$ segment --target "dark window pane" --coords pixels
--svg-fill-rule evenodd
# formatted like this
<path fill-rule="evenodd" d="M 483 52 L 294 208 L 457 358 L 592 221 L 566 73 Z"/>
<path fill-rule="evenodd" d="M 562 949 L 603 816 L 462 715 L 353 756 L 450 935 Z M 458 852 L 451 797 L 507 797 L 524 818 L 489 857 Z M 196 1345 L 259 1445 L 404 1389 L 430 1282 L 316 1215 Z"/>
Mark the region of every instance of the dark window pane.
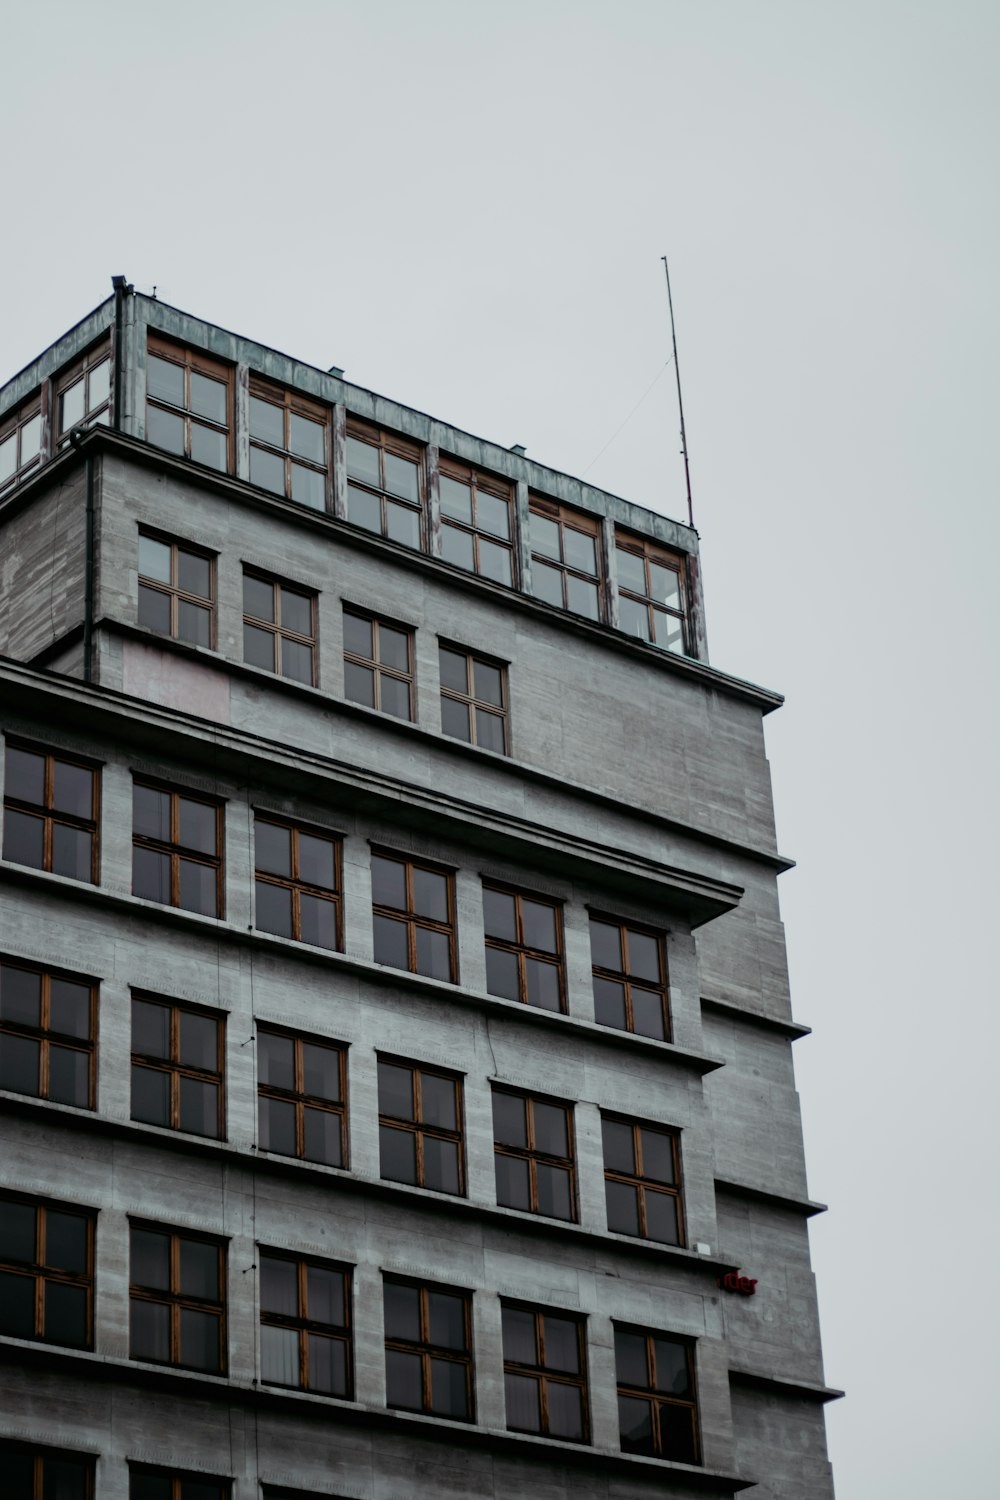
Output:
<path fill-rule="evenodd" d="M 218 1137 L 220 1133 L 219 1126 L 219 1088 L 217 1084 L 181 1076 L 179 1083 L 179 1093 L 180 1129 L 185 1132 L 208 1137 Z"/>
<path fill-rule="evenodd" d="M 659 983 L 661 979 L 659 944 L 655 938 L 628 928 L 627 933 L 629 956 L 629 973 L 634 977 Z"/>
<path fill-rule="evenodd" d="M 132 1051 L 145 1056 L 166 1059 L 170 1058 L 171 1040 L 171 1012 L 170 1007 L 136 999 L 132 1002 Z"/>
<path fill-rule="evenodd" d="M 149 442 L 166 450 L 178 454 L 184 454 L 184 419 L 173 413 L 169 413 L 150 404 L 147 408 L 146 435 Z"/>
<path fill-rule="evenodd" d="M 170 821 L 170 795 L 155 788 L 135 783 L 133 787 L 133 821 L 135 834 L 167 841 L 171 838 Z"/>
<path fill-rule="evenodd" d="M 289 447 L 292 452 L 319 464 L 325 463 L 325 433 L 323 424 L 295 412 L 289 412 Z"/>
<path fill-rule="evenodd" d="M 487 990 L 490 994 L 516 1001 L 520 1000 L 518 961 L 517 954 L 487 946 L 486 953 Z"/>
<path fill-rule="evenodd" d="M 688 1347 L 673 1340 L 657 1337 L 653 1339 L 655 1367 L 655 1389 L 678 1396 L 687 1396 L 691 1395 Z"/>
<path fill-rule="evenodd" d="M 373 903 L 397 910 L 406 910 L 405 877 L 405 867 L 401 862 L 377 855 L 373 855 L 371 864 Z"/>
<path fill-rule="evenodd" d="M 421 1077 L 421 1119 L 424 1124 L 453 1130 L 457 1128 L 456 1087 L 453 1080 L 425 1073 Z"/>
<path fill-rule="evenodd" d="M 378 448 L 353 436 L 348 436 L 346 440 L 346 464 L 348 475 L 358 478 L 377 487 L 381 486 L 380 465 L 380 453 Z"/>
<path fill-rule="evenodd" d="M 404 970 L 409 968 L 407 940 L 407 925 L 403 922 L 376 914 L 373 918 L 374 952 L 374 961 L 380 964 Z"/>
<path fill-rule="evenodd" d="M 171 1500 L 171 1481 L 168 1475 L 151 1474 L 132 1470 L 130 1474 L 129 1487 L 129 1500 Z"/>
<path fill-rule="evenodd" d="M 353 485 L 348 485 L 348 520 L 375 533 L 381 532 L 381 507 L 379 499 L 374 495 Z"/>
<path fill-rule="evenodd" d="M 170 1358 L 170 1312 L 168 1306 L 133 1299 L 131 1303 L 131 1357 L 166 1363 Z"/>
<path fill-rule="evenodd" d="M 539 1381 L 535 1378 L 505 1372 L 505 1399 L 508 1429 L 517 1431 L 540 1432 L 541 1428 Z"/>
<path fill-rule="evenodd" d="M 291 861 L 291 834 L 288 828 L 263 821 L 258 819 L 255 823 L 255 863 L 257 870 L 290 878 L 292 872 Z"/>
<path fill-rule="evenodd" d="M 497 1091 L 493 1095 L 493 1115 L 495 1140 L 502 1143 L 524 1147 L 528 1146 L 525 1101 L 520 1097 Z"/>
<path fill-rule="evenodd" d="M 260 1258 L 260 1305 L 262 1311 L 293 1317 L 299 1315 L 298 1296 L 298 1279 L 296 1263 L 290 1260 L 262 1254 Z"/>
<path fill-rule="evenodd" d="M 412 1133 L 381 1125 L 379 1129 L 380 1149 L 380 1169 L 382 1177 L 415 1185 L 417 1181 L 416 1160 L 416 1140 Z"/>
<path fill-rule="evenodd" d="M 385 477 L 385 488 L 389 493 L 411 501 L 415 504 L 419 503 L 418 463 L 391 453 L 386 453 L 384 457 Z"/>
<path fill-rule="evenodd" d="M 674 1141 L 672 1137 L 664 1133 L 643 1128 L 639 1131 L 642 1160 L 642 1175 L 653 1180 L 670 1184 L 674 1184 Z"/>
<path fill-rule="evenodd" d="M 622 1451 L 648 1454 L 654 1454 L 651 1406 L 650 1402 L 627 1396 L 619 1396 L 618 1400 L 621 1443 Z"/>
<path fill-rule="evenodd" d="M 416 943 L 416 957 L 415 970 L 418 974 L 444 981 L 451 981 L 451 953 L 450 940 L 447 934 L 417 926 L 415 935 Z"/>
<path fill-rule="evenodd" d="M 169 585 L 172 581 L 171 566 L 171 548 L 169 544 L 148 536 L 140 535 L 138 550 L 138 571 L 141 576 Z"/>
<path fill-rule="evenodd" d="M 640 1235 L 640 1228 L 638 1206 L 638 1190 L 633 1186 L 613 1181 L 606 1181 L 606 1192 L 608 1227 L 610 1231 L 636 1236 Z"/>
<path fill-rule="evenodd" d="M 88 1053 L 51 1044 L 49 1051 L 49 1089 L 48 1096 L 52 1101 L 84 1108 L 90 1107 L 90 1062 Z"/>
<path fill-rule="evenodd" d="M 283 458 L 252 445 L 250 452 L 250 482 L 279 495 L 285 494 L 285 462 Z"/>
<path fill-rule="evenodd" d="M 197 912 L 213 917 L 217 916 L 217 870 L 213 867 L 181 858 L 179 862 L 179 906 L 183 909 Z"/>
<path fill-rule="evenodd" d="M 244 658 L 247 663 L 268 671 L 275 671 L 274 644 L 274 634 L 251 624 L 244 623 Z"/>
<path fill-rule="evenodd" d="M 424 1187 L 446 1193 L 457 1194 L 461 1192 L 460 1175 L 459 1148 L 456 1142 L 444 1141 L 424 1135 Z"/>
<path fill-rule="evenodd" d="M 54 873 L 70 878 L 85 881 L 92 880 L 92 835 L 86 831 L 55 823 L 52 832 L 52 869 Z"/>
<path fill-rule="evenodd" d="M 419 1291 L 414 1287 L 386 1281 L 384 1285 L 384 1308 L 385 1332 L 387 1337 L 410 1341 L 418 1341 L 420 1337 Z"/>
<path fill-rule="evenodd" d="M 304 1106 L 304 1155 L 307 1160 L 335 1166 L 343 1166 L 342 1155 L 340 1117 L 335 1113 Z"/>
<path fill-rule="evenodd" d="M 528 1212 L 531 1206 L 530 1197 L 529 1166 L 526 1160 L 497 1153 L 495 1157 L 497 1202 L 501 1205 Z"/>
<path fill-rule="evenodd" d="M 386 1373 L 387 1405 L 396 1408 L 419 1411 L 423 1409 L 422 1387 L 422 1361 L 419 1355 L 392 1349 L 386 1349 Z"/>
<path fill-rule="evenodd" d="M 179 1255 L 180 1273 L 180 1292 L 187 1296 L 215 1300 L 219 1299 L 219 1252 L 217 1246 L 203 1241 L 181 1238 Z"/>
<path fill-rule="evenodd" d="M 439 652 L 439 661 L 440 679 L 442 687 L 464 694 L 468 693 L 467 658 L 465 654 L 456 652 L 442 646 Z"/>
<path fill-rule="evenodd" d="M 285 628 L 307 636 L 312 635 L 312 596 L 282 586 L 281 593 L 281 603 L 282 623 Z"/>
<path fill-rule="evenodd" d="M 374 671 L 349 661 L 345 663 L 345 697 L 350 701 L 374 708 L 375 704 Z"/>
<path fill-rule="evenodd" d="M 445 523 L 441 531 L 441 555 L 445 561 L 469 571 L 474 571 L 473 539 L 470 534 Z"/>
<path fill-rule="evenodd" d="M 627 1018 L 624 985 L 595 976 L 594 982 L 595 1019 L 598 1024 L 623 1030 L 627 1030 Z"/>
<path fill-rule="evenodd" d="M 275 619 L 274 594 L 274 584 L 266 580 L 245 574 L 243 581 L 243 603 L 244 613 L 258 619 L 273 623 Z"/>
<path fill-rule="evenodd" d="M 558 523 L 532 511 L 530 515 L 530 539 L 532 550 L 557 560 L 561 559 L 560 538 L 560 529 Z"/>
<path fill-rule="evenodd" d="M 5 768 L 5 796 L 44 806 L 44 786 L 45 756 L 11 746 L 7 749 Z"/>
<path fill-rule="evenodd" d="M 510 587 L 512 581 L 511 556 L 509 549 L 497 545 L 481 537 L 479 541 L 479 572 L 486 577 Z"/>
<path fill-rule="evenodd" d="M 50 1341 L 74 1347 L 83 1347 L 89 1340 L 87 1309 L 87 1294 L 85 1289 L 47 1280 L 45 1290 L 44 1336 Z"/>
<path fill-rule="evenodd" d="M 40 974 L 6 965 L 0 965 L 0 1017 L 7 1021 L 33 1026 L 40 1025 L 41 979 Z M 53 985 L 62 982 L 53 980 Z"/>
<path fill-rule="evenodd" d="M 219 1347 L 220 1321 L 216 1315 L 183 1306 L 180 1310 L 180 1363 L 191 1368 L 215 1371 L 220 1369 L 220 1351 Z"/>
<path fill-rule="evenodd" d="M 504 721 L 501 715 L 484 710 L 477 707 L 475 711 L 476 719 L 476 741 L 479 746 L 501 754 L 505 753 L 505 744 Z"/>
<path fill-rule="evenodd" d="M 536 1321 L 534 1313 L 524 1309 L 503 1305 L 502 1311 L 503 1353 L 505 1361 L 536 1366 L 539 1362 L 536 1340 Z"/>
<path fill-rule="evenodd" d="M 582 1441 L 584 1434 L 583 1401 L 581 1390 L 577 1386 L 550 1381 L 548 1385 L 548 1430 L 550 1436 L 571 1441 Z"/>
<path fill-rule="evenodd" d="M 131 1279 L 134 1284 L 159 1290 L 169 1290 L 169 1235 L 150 1230 L 133 1228 L 131 1234 Z"/>
<path fill-rule="evenodd" d="M 284 1155 L 292 1156 L 296 1155 L 295 1123 L 295 1107 L 290 1102 L 261 1097 L 259 1101 L 259 1117 L 260 1145 L 262 1149 Z"/>
<path fill-rule="evenodd" d="M 479 528 L 497 536 L 509 538 L 510 532 L 509 506 L 505 500 L 480 490 L 477 496 L 477 513 L 476 518 Z"/>
<path fill-rule="evenodd" d="M 483 893 L 484 915 L 484 924 L 487 935 L 513 942 L 517 940 L 515 897 L 509 893 L 484 887 Z"/>
<path fill-rule="evenodd" d="M 39 869 L 43 867 L 44 857 L 44 822 L 42 818 L 28 815 L 8 807 L 5 812 L 3 853 L 5 858 L 13 862 Z"/>
<path fill-rule="evenodd" d="M 34 1278 L 0 1270 L 0 1332 L 8 1336 L 30 1339 L 35 1337 L 35 1283 Z"/>
<path fill-rule="evenodd" d="M 568 1170 L 539 1162 L 536 1167 L 537 1177 L 538 1211 L 543 1215 L 570 1221 L 573 1217 L 573 1210 L 570 1175 Z"/>
<path fill-rule="evenodd" d="M 343 1326 L 345 1319 L 344 1294 L 344 1279 L 342 1273 L 317 1266 L 308 1266 L 307 1271 L 307 1312 L 311 1321 Z"/>
<path fill-rule="evenodd" d="M 256 899 L 256 927 L 260 930 L 290 938 L 293 936 L 292 912 L 292 893 L 288 888 L 275 885 L 258 879 L 255 883 Z"/>
<path fill-rule="evenodd" d="M 206 600 L 211 597 L 211 560 L 207 557 L 178 548 L 177 556 L 178 576 L 178 586 L 184 591 Z"/>
<path fill-rule="evenodd" d="M 525 970 L 527 997 L 528 1004 L 552 1011 L 559 1011 L 562 1006 L 559 978 L 560 972 L 557 965 L 542 962 L 530 957 L 525 957 Z"/>
<path fill-rule="evenodd" d="M 308 1333 L 309 1388 L 318 1391 L 343 1396 L 347 1394 L 347 1372 L 346 1347 L 343 1341 Z"/>
<path fill-rule="evenodd" d="M 411 714 L 410 688 L 409 683 L 381 672 L 380 679 L 381 711 L 403 719 L 410 719 Z"/>
<path fill-rule="evenodd" d="M 313 684 L 313 647 L 285 638 L 282 644 L 282 675 L 286 678 L 309 685 Z"/>
<path fill-rule="evenodd" d="M 580 1366 L 579 1325 L 573 1320 L 546 1314 L 544 1320 L 545 1368 L 570 1373 L 579 1373 Z"/>
<path fill-rule="evenodd" d="M 465 742 L 471 742 L 470 719 L 470 710 L 468 705 L 448 697 L 441 697 L 442 732 L 451 737 L 457 738 Z"/>
<path fill-rule="evenodd" d="M 42 1500 L 84 1500 L 87 1493 L 87 1476 L 90 1466 L 80 1461 L 60 1459 L 46 1456 L 43 1478 Z"/>
<path fill-rule="evenodd" d="M 144 848 L 136 847 L 133 851 L 133 894 L 142 898 L 166 904 L 170 904 L 170 859 L 166 854 Z"/>
<path fill-rule="evenodd" d="M 10 1262 L 34 1263 L 36 1258 L 36 1211 L 33 1205 L 0 1198 L 0 1259 Z"/>
<path fill-rule="evenodd" d="M 336 889 L 335 856 L 336 849 L 333 841 L 302 832 L 299 839 L 299 877 L 305 882 L 329 890 Z"/>
<path fill-rule="evenodd" d="M 483 702 L 500 707 L 503 701 L 502 692 L 502 673 L 500 668 L 474 658 L 473 672 L 474 696 Z"/>
<path fill-rule="evenodd" d="M 429 1339 L 431 1344 L 447 1349 L 462 1350 L 466 1349 L 465 1300 L 462 1296 L 436 1291 L 428 1291 Z"/>
<path fill-rule="evenodd" d="M 303 1091 L 316 1097 L 336 1101 L 340 1100 L 340 1053 L 335 1048 L 304 1042 L 302 1046 L 303 1078 Z"/>
<path fill-rule="evenodd" d="M 551 953 L 556 953 L 558 948 L 556 916 L 556 910 L 552 906 L 531 900 L 527 898 L 522 898 L 522 913 L 523 941 L 527 946 Z"/>
<path fill-rule="evenodd" d="M 598 585 L 567 574 L 566 580 L 567 590 L 567 606 L 570 611 L 594 620 L 600 618 Z"/>
<path fill-rule="evenodd" d="M 411 508 L 397 505 L 388 500 L 386 508 L 387 534 L 389 538 L 413 549 L 420 549 L 420 519 L 419 512 Z"/>
<path fill-rule="evenodd" d="M 551 567 L 537 559 L 532 560 L 532 585 L 534 595 L 543 601 L 560 608 L 564 605 L 562 580 L 563 576 L 561 569 Z"/>
<path fill-rule="evenodd" d="M 325 475 L 317 470 L 292 462 L 290 466 L 291 470 L 291 496 L 293 500 L 312 509 L 321 511 L 325 509 Z"/>
<path fill-rule="evenodd" d="M 90 1002 L 90 989 L 85 985 L 53 977 L 50 989 L 50 1026 L 53 1031 L 80 1038 L 89 1038 L 91 1029 Z"/>
<path fill-rule="evenodd" d="M 300 893 L 300 921 L 301 941 L 333 950 L 337 948 L 336 911 L 334 902 L 305 893 Z"/>
<path fill-rule="evenodd" d="M 442 474 L 439 479 L 440 493 L 440 504 L 443 513 L 471 524 L 472 520 L 472 499 L 470 485 Z"/>
<path fill-rule="evenodd" d="M 590 933 L 593 965 L 614 971 L 621 971 L 622 965 L 621 954 L 620 931 L 618 927 L 592 918 L 590 922 Z"/>
<path fill-rule="evenodd" d="M 260 1331 L 260 1348 L 261 1378 L 266 1382 L 290 1386 L 298 1386 L 301 1380 L 300 1363 L 300 1338 L 297 1330 L 262 1324 Z"/>
<path fill-rule="evenodd" d="M 138 618 L 139 624 L 158 633 L 169 635 L 171 628 L 171 598 L 165 593 L 140 583 L 139 587 Z"/>
<path fill-rule="evenodd" d="M 666 1040 L 666 1030 L 664 1020 L 664 1006 L 661 994 L 632 987 L 633 1029 L 638 1034 L 661 1040 Z"/>
<path fill-rule="evenodd" d="M 210 610 L 181 598 L 178 602 L 178 626 L 177 635 L 180 640 L 206 647 L 211 647 L 211 628 L 212 618 Z"/>
<path fill-rule="evenodd" d="M 344 629 L 344 652 L 362 657 L 369 660 L 373 660 L 373 641 L 372 620 L 345 611 L 343 619 Z"/>
<path fill-rule="evenodd" d="M 257 1054 L 260 1083 L 280 1088 L 294 1089 L 294 1043 L 291 1038 L 277 1035 L 262 1030 L 257 1033 Z"/>
<path fill-rule="evenodd" d="M 552 1105 L 538 1100 L 534 1106 L 534 1128 L 536 1149 L 555 1156 L 568 1157 L 569 1151 L 567 1124 L 567 1112 L 562 1106 Z"/>
<path fill-rule="evenodd" d="M 266 401 L 255 395 L 250 396 L 250 431 L 252 436 L 277 447 L 284 448 L 284 408 L 274 403 Z"/>
<path fill-rule="evenodd" d="M 379 660 L 381 664 L 404 672 L 409 671 L 409 633 L 381 623 L 379 630 Z"/>
<path fill-rule="evenodd" d="M 40 1043 L 32 1039 L 0 1034 L 0 1088 L 37 1097 L 39 1090 Z"/>
<path fill-rule="evenodd" d="M 663 1448 L 663 1456 L 677 1462 L 692 1464 L 697 1463 L 697 1449 L 694 1430 L 694 1412 L 687 1408 L 665 1403 L 660 1405 L 661 1440 Z"/>
<path fill-rule="evenodd" d="M 217 854 L 217 807 L 182 796 L 178 798 L 179 806 L 179 843 L 187 849 L 210 855 Z"/>
<path fill-rule="evenodd" d="M 93 772 L 83 767 L 56 760 L 53 769 L 53 807 L 58 811 L 75 815 L 84 818 L 91 818 L 93 811 Z"/>
<path fill-rule="evenodd" d="M 631 1174 L 635 1171 L 635 1160 L 632 1127 L 618 1121 L 602 1119 L 602 1132 L 605 1167 L 610 1170 Z"/>
<path fill-rule="evenodd" d="M 596 540 L 591 536 L 567 526 L 563 531 L 564 558 L 568 566 L 593 576 L 597 574 Z"/>
<path fill-rule="evenodd" d="M 467 1374 L 465 1365 L 432 1357 L 430 1361 L 431 1371 L 431 1410 L 436 1414 L 465 1420 L 468 1416 Z"/>
<path fill-rule="evenodd" d="M 379 1112 L 392 1118 L 411 1121 L 414 1117 L 412 1074 L 410 1070 L 384 1062 L 378 1062 L 378 1090 Z"/>
<path fill-rule="evenodd" d="M 83 1215 L 48 1209 L 46 1216 L 46 1248 L 45 1263 L 47 1267 L 81 1274 L 87 1271 L 88 1221 Z"/>
<path fill-rule="evenodd" d="M 181 1010 L 179 1017 L 179 1060 L 184 1066 L 207 1070 L 217 1070 L 218 1064 L 219 1024 L 214 1018 Z"/>
<path fill-rule="evenodd" d="M 448 882 L 447 877 L 437 872 L 415 867 L 413 873 L 413 895 L 414 911 L 420 916 L 440 921 L 448 921 Z"/>
<path fill-rule="evenodd" d="M 227 421 L 227 387 L 225 383 L 208 377 L 192 370 L 190 376 L 190 410 L 221 424 Z"/>
<path fill-rule="evenodd" d="M 642 1388 L 648 1387 L 649 1381 L 645 1336 L 615 1328 L 615 1343 L 617 1378 L 619 1384 Z"/>

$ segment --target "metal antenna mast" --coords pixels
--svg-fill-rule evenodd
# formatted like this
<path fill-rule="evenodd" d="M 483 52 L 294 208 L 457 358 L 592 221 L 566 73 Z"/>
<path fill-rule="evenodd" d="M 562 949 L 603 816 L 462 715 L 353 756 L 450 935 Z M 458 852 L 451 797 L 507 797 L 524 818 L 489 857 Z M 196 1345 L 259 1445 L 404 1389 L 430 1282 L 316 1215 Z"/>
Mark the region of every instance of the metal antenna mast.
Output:
<path fill-rule="evenodd" d="M 689 464 L 677 346 L 676 333 L 667 256 L 663 254 L 662 259 L 665 269 L 673 348 L 673 361 L 675 370 L 680 421 L 680 432 L 685 471 L 689 524 L 693 527 L 693 507 Z"/>

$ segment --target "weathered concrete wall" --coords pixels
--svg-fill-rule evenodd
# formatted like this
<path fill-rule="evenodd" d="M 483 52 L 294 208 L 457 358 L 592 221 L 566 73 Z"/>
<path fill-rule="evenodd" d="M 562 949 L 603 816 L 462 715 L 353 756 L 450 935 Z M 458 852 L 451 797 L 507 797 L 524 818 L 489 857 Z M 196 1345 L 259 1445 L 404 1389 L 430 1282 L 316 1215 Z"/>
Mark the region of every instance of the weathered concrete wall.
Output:
<path fill-rule="evenodd" d="M 86 520 L 86 494 L 84 465 L 61 471 L 60 481 L 38 493 L 29 505 L 0 512 L 0 654 L 28 661 L 83 622 Z"/>

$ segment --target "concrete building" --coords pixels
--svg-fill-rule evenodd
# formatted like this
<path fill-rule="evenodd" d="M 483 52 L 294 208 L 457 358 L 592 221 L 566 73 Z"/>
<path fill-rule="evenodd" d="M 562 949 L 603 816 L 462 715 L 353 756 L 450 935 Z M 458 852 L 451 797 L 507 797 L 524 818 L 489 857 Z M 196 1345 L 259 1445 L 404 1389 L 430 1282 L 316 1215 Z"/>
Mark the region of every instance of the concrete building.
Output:
<path fill-rule="evenodd" d="M 3 822 L 0 898 L 0 1444 L 5 1497 L 40 1500 L 518 1497 L 635 1500 L 661 1495 L 829 1500 L 823 1373 L 807 1229 L 810 1214 L 791 1052 L 795 1040 L 776 887 L 780 872 L 762 722 L 781 698 L 709 665 L 695 531 L 492 444 L 138 294 L 117 277 L 113 294 L 0 392 L 0 650 Z"/>

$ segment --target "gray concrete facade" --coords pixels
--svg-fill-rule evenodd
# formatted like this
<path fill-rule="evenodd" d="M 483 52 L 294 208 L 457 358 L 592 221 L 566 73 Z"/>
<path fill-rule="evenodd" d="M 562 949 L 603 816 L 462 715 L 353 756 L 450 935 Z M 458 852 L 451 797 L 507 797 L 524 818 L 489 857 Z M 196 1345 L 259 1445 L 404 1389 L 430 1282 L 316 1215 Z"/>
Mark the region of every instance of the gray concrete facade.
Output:
<path fill-rule="evenodd" d="M 709 664 L 696 533 L 688 528 L 144 297 L 120 291 L 0 391 L 0 439 L 36 402 L 46 424 L 39 464 L 0 492 L 0 731 L 6 741 L 98 767 L 100 866 L 94 882 L 0 859 L 0 962 L 84 978 L 98 994 L 93 1109 L 0 1087 L 0 1224 L 7 1201 L 78 1205 L 94 1216 L 92 1335 L 84 1349 L 0 1334 L 0 1441 L 88 1456 L 96 1496 L 126 1500 L 131 1465 L 220 1480 L 234 1500 L 280 1493 L 376 1500 L 479 1496 L 617 1500 L 746 1492 L 773 1500 L 833 1500 L 823 1423 L 825 1384 L 806 1221 L 822 1207 L 809 1199 L 792 1057 L 795 1037 L 776 881 L 788 862 L 777 850 L 762 718 L 782 700 Z M 225 1252 L 225 1368 L 217 1375 L 131 1357 L 129 1225 L 136 1220 L 218 1240 Z M 349 1399 L 275 1385 L 262 1378 L 258 1262 L 269 1249 L 350 1268 L 352 1383 Z M 131 1118 L 132 1001 L 156 996 L 224 1023 L 224 1130 L 211 1140 Z M 461 1290 L 469 1298 L 474 1402 L 469 1422 L 391 1407 L 386 1396 L 384 1277 Z M 263 1151 L 258 1130 L 258 1025 L 345 1048 L 348 1161 L 338 1168 Z M 133 785 L 139 777 L 220 805 L 223 911 L 216 918 L 133 895 Z M 575 1443 L 508 1429 L 501 1316 L 504 1303 L 573 1316 L 584 1324 L 587 1441 Z M 462 1081 L 462 1195 L 386 1180 L 380 1168 L 378 1058 L 400 1059 Z M 332 950 L 260 930 L 255 891 L 255 819 L 262 816 L 329 834 L 341 848 L 339 948 Z M 497 1204 L 492 1103 L 496 1087 L 566 1105 L 573 1121 L 577 1217 L 570 1223 Z M 693 1351 L 698 1461 L 622 1451 L 614 1328 L 661 1333 Z M 147 341 L 150 330 L 230 370 L 230 466 L 219 473 L 152 446 L 145 432 Z M 456 953 L 453 983 L 376 963 L 372 919 L 372 850 L 429 862 L 451 875 Z M 559 1014 L 488 993 L 483 881 L 559 904 L 566 1008 Z M 249 387 L 260 376 L 329 409 L 325 510 L 308 509 L 250 483 Z M 682 1227 L 679 1245 L 609 1230 L 601 1120 L 611 1115 L 676 1135 Z M 414 441 L 422 451 L 424 549 L 414 551 L 347 520 L 344 438 L 354 417 Z M 669 1041 L 598 1024 L 589 933 L 591 912 L 663 934 L 669 990 Z M 438 465 L 444 455 L 509 484 L 515 588 L 463 571 L 442 558 Z M 529 494 L 586 515 L 601 544 L 601 620 L 590 620 L 538 600 L 532 586 Z M 153 632 L 139 620 L 139 534 L 169 539 L 212 557 L 212 646 Z M 620 630 L 615 542 L 624 532 L 674 556 L 685 586 L 685 654 L 662 652 Z M 245 661 L 243 581 L 247 570 L 310 593 L 315 602 L 316 675 L 308 686 Z M 346 698 L 344 609 L 358 611 L 411 632 L 414 718 L 406 722 Z M 510 752 L 501 756 L 442 732 L 441 643 L 503 664 Z M 110 419 L 58 445 L 63 372 L 105 339 L 115 374 Z M 733 1271 L 756 1282 L 753 1296 L 725 1288 Z"/>

